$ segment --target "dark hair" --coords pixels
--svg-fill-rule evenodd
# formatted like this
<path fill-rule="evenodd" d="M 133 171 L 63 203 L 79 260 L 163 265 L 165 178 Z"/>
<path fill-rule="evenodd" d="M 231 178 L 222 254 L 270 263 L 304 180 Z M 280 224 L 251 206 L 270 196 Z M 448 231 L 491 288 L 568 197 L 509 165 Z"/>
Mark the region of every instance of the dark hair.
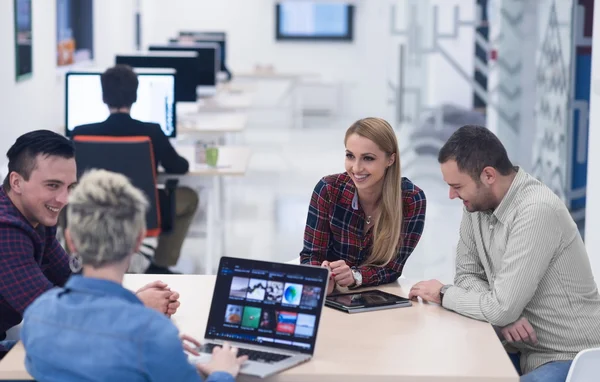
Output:
<path fill-rule="evenodd" d="M 136 74 L 130 66 L 120 64 L 106 70 L 101 76 L 101 80 L 103 96 L 103 102 L 112 108 L 131 107 L 135 103 L 137 99 L 138 79 Z"/>
<path fill-rule="evenodd" d="M 515 168 L 508 157 L 506 149 L 496 135 L 483 126 L 473 125 L 465 125 L 455 131 L 441 149 L 438 156 L 439 163 L 442 164 L 450 160 L 455 160 L 460 171 L 468 173 L 475 180 L 479 180 L 482 172 L 484 168 L 489 166 L 495 168 L 501 175 L 509 175 Z"/>
<path fill-rule="evenodd" d="M 8 151 L 6 155 L 9 161 L 8 166 L 8 174 L 4 180 L 3 186 L 6 191 L 10 190 L 10 174 L 14 171 L 21 175 L 25 180 L 29 180 L 31 173 L 35 168 L 36 164 L 36 159 L 38 155 L 53 156 L 58 156 L 67 159 L 73 158 L 75 154 L 74 146 L 72 142 L 64 136 L 48 130 L 35 130 L 20 136 Z"/>

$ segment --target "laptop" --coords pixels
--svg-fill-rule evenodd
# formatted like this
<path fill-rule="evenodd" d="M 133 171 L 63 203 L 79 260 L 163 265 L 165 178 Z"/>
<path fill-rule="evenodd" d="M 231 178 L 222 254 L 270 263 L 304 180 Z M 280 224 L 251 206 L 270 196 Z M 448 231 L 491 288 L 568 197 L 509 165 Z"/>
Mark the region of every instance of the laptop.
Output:
<path fill-rule="evenodd" d="M 324 304 L 329 272 L 327 268 L 229 257 L 222 257 L 219 264 L 213 296 L 202 348 L 198 349 L 201 356 L 189 356 L 192 363 L 204 363 L 209 361 L 213 348 L 227 342 L 239 348 L 238 355 L 248 355 L 248 361 L 242 366 L 240 374 L 248 375 L 264 378 L 311 360 L 314 353 L 320 319 Z"/>

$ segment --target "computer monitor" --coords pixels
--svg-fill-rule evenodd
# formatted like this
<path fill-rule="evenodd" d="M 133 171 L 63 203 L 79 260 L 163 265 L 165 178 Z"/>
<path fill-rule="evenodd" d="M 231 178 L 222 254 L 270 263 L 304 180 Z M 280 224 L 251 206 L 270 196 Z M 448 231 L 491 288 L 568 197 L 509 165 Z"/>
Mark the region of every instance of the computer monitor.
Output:
<path fill-rule="evenodd" d="M 137 100 L 133 105 L 131 111 L 132 118 L 146 122 L 158 123 L 167 137 L 176 137 L 176 105 L 175 100 L 176 80 L 175 69 L 136 69 L 138 80 Z M 65 115 L 66 119 L 65 135 L 69 137 L 76 126 L 104 121 L 110 114 L 107 105 L 103 103 L 101 80 L 101 75 L 105 70 L 92 69 L 83 71 L 67 71 L 65 83 L 66 89 Z"/>
<path fill-rule="evenodd" d="M 117 55 L 115 60 L 116 64 L 127 64 L 134 68 L 173 68 L 176 72 L 175 81 L 176 85 L 175 102 L 197 102 L 197 87 L 201 63 L 197 52 L 189 51 L 187 52 L 137 52 L 129 54 L 121 54 Z"/>
<path fill-rule="evenodd" d="M 353 37 L 353 24 L 354 6 L 350 4 L 337 1 L 319 1 L 290 0 L 286 1 L 282 1 L 276 4 L 276 40 L 297 40 L 352 41 Z"/>
<path fill-rule="evenodd" d="M 218 43 L 220 50 L 220 71 L 223 72 L 229 73 L 226 63 L 226 50 L 227 44 L 225 32 L 199 32 L 181 31 L 178 38 L 169 39 L 169 43 L 174 44 L 187 43 L 191 42 L 196 43 Z"/>
<path fill-rule="evenodd" d="M 224 39 L 226 39 L 226 32 L 206 31 L 180 31 L 178 36 L 186 36 L 190 37 L 207 36 L 216 37 Z"/>
<path fill-rule="evenodd" d="M 199 96 L 212 96 L 216 94 L 217 74 L 220 64 L 220 49 L 218 43 L 195 43 L 182 43 L 166 45 L 153 45 L 149 46 L 149 51 L 176 52 L 197 52 L 200 63 L 198 70 L 198 78 L 197 83 Z"/>
<path fill-rule="evenodd" d="M 182 52 L 197 52 L 200 62 L 199 70 L 201 74 L 198 85 L 205 86 L 216 86 L 216 74 L 219 70 L 221 66 L 221 56 L 219 43 L 213 42 L 204 43 L 188 42 L 179 42 L 163 45 L 149 45 L 149 51 Z"/>

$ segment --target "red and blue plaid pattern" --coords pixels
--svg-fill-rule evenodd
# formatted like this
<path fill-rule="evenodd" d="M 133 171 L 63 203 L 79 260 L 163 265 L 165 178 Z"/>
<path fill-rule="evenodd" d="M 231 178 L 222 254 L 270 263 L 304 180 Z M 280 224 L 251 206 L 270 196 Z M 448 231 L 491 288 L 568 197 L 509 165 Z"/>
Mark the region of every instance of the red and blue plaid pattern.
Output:
<path fill-rule="evenodd" d="M 56 285 L 63 286 L 71 274 L 69 264 L 69 257 L 56 238 L 56 227 L 46 227 L 39 225 L 35 228 L 28 222 L 15 206 L 2 188 L 0 188 L 0 341 L 4 338 L 7 330 L 21 322 L 24 311 L 38 296 Z M 4 354 L 6 349 L 0 348 L 0 359 Z"/>
<path fill-rule="evenodd" d="M 361 266 L 370 254 L 373 241 L 373 229 L 364 236 L 365 216 L 360 206 L 356 209 L 351 205 L 357 190 L 349 175 L 344 173 L 327 176 L 320 180 L 314 189 L 309 207 L 304 237 L 304 247 L 300 255 L 302 264 L 320 265 L 324 260 L 333 261 L 344 260 L 348 266 L 355 267 L 361 272 L 364 286 L 371 286 L 393 282 L 401 275 L 403 266 L 421 238 L 424 227 L 426 208 L 426 198 L 424 192 L 406 178 L 402 178 L 403 222 L 398 255 L 384 267 L 370 266 Z"/>

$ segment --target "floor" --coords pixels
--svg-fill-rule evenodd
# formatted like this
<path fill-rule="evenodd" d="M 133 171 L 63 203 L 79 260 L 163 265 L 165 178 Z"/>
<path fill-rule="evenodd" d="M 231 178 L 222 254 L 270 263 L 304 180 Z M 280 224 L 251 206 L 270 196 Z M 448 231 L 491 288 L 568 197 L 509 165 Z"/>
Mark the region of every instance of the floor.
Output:
<path fill-rule="evenodd" d="M 225 238 L 226 244 L 225 255 L 238 257 L 282 261 L 289 261 L 297 257 L 302 248 L 304 227 L 309 200 L 314 186 L 322 176 L 343 171 L 344 157 L 343 139 L 345 131 L 353 121 L 340 117 L 313 117 L 304 120 L 304 128 L 294 128 L 289 120 L 281 122 L 281 118 L 268 119 L 268 110 L 250 114 L 248 126 L 242 136 L 237 139 L 252 148 L 253 153 L 246 177 L 226 179 L 226 208 L 228 212 Z M 446 282 L 452 282 L 454 254 L 462 210 L 460 202 L 448 200 L 447 188 L 442 180 L 438 165 L 433 157 L 424 158 L 414 154 L 414 150 L 407 145 L 409 132 L 398 131 L 403 169 L 402 173 L 425 191 L 428 200 L 425 232 L 420 242 L 406 264 L 403 275 L 415 279 L 436 278 Z M 202 238 L 204 209 L 200 209 L 191 234 L 186 240 L 179 263 L 174 269 L 185 273 L 204 272 L 204 269 L 198 269 L 193 266 L 204 259 L 204 238 Z"/>

